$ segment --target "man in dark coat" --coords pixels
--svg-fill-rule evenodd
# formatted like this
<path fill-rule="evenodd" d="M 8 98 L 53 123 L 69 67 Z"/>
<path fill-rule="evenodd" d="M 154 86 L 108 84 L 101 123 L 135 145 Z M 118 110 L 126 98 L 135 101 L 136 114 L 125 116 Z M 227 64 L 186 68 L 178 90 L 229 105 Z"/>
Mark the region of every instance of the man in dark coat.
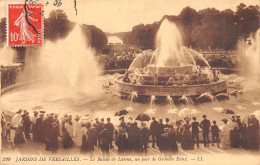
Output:
<path fill-rule="evenodd" d="M 128 150 L 131 152 L 137 152 L 141 150 L 140 138 L 139 127 L 138 129 L 137 124 L 135 121 L 134 123 L 130 123 L 130 126 L 126 129 L 128 136 L 127 140 L 128 144 Z"/>
<path fill-rule="evenodd" d="M 145 152 L 147 152 L 148 144 L 149 140 L 150 132 L 148 128 L 145 123 L 142 123 L 142 128 L 140 130 L 141 142 L 142 150 Z"/>
<path fill-rule="evenodd" d="M 58 145 L 59 129 L 59 125 L 58 120 L 57 120 L 53 118 L 53 114 L 49 114 L 47 119 L 46 119 L 44 123 L 46 128 L 48 128 L 45 131 L 46 146 L 45 150 L 50 151 L 56 152 L 57 151 L 59 147 Z"/>
<path fill-rule="evenodd" d="M 23 117 L 23 123 L 24 131 L 26 139 L 30 139 L 31 138 L 30 135 L 30 131 L 31 123 L 29 115 L 29 112 L 26 111 L 22 117 Z"/>
<path fill-rule="evenodd" d="M 236 121 L 235 116 L 232 116 L 231 120 L 233 121 L 230 123 L 230 135 L 231 147 L 234 148 L 238 148 L 240 145 L 240 137 L 238 123 Z"/>
<path fill-rule="evenodd" d="M 104 118 L 101 118 L 101 122 L 98 123 L 96 127 L 97 133 L 99 136 L 100 132 L 104 130 Z M 102 139 L 98 138 L 98 145 L 100 148 L 100 144 L 101 140 Z"/>
<path fill-rule="evenodd" d="M 109 142 L 111 138 L 110 137 L 110 131 L 109 131 L 107 126 L 109 125 L 104 125 L 104 129 L 99 133 L 98 137 L 100 140 L 100 147 L 103 154 L 103 156 L 108 156 L 109 152 L 109 147 L 110 149 L 109 145 Z"/>
<path fill-rule="evenodd" d="M 199 126 L 202 130 L 203 137 L 204 147 L 209 147 L 209 139 L 210 125 L 211 127 L 210 121 L 206 119 L 206 115 L 203 115 L 204 120 L 202 121 L 201 122 Z"/>
<path fill-rule="evenodd" d="M 158 123 L 159 125 L 158 121 L 155 120 L 155 117 L 152 117 L 152 121 L 153 120 L 150 126 L 150 130 L 152 137 L 152 146 L 154 149 L 155 146 L 156 138 L 156 134 Z"/>
<path fill-rule="evenodd" d="M 86 126 L 88 130 L 87 133 L 87 141 L 88 151 L 92 154 L 94 150 L 94 146 L 98 145 L 97 144 L 97 135 L 98 137 L 97 130 L 93 127 L 92 127 L 90 123 L 87 123 L 87 126 Z"/>
<path fill-rule="evenodd" d="M 252 115 L 248 120 L 247 133 L 247 149 L 258 150 L 259 148 L 259 140 L 260 136 L 259 127 L 259 122 L 255 117 L 255 115 Z"/>
<path fill-rule="evenodd" d="M 196 121 L 196 117 L 191 118 L 193 119 L 193 121 L 191 125 L 192 125 L 192 132 L 193 146 L 195 145 L 195 138 L 196 140 L 197 148 L 199 148 L 199 122 Z"/>
<path fill-rule="evenodd" d="M 110 118 L 107 118 L 107 123 L 104 125 L 105 129 L 106 127 L 109 132 L 109 144 L 110 148 L 114 148 L 113 144 L 112 146 L 113 137 L 114 127 L 112 123 L 110 122 Z"/>
<path fill-rule="evenodd" d="M 161 137 L 161 136 L 164 132 L 164 127 L 165 127 L 163 123 L 163 120 L 161 119 L 159 119 L 159 124 L 157 125 L 156 134 L 156 139 L 157 145 L 160 149 L 162 144 Z"/>
<path fill-rule="evenodd" d="M 117 133 L 118 131 L 118 135 L 116 137 L 116 141 L 115 143 L 118 147 L 118 153 L 122 153 L 126 151 L 127 149 L 127 138 L 126 140 L 127 136 L 126 129 L 120 126 L 119 127 Z"/>
<path fill-rule="evenodd" d="M 44 114 L 42 113 L 38 116 L 40 117 L 36 120 L 35 129 L 36 129 L 35 132 L 36 137 L 35 138 L 36 141 L 43 143 L 45 142 L 44 131 L 43 122 Z"/>

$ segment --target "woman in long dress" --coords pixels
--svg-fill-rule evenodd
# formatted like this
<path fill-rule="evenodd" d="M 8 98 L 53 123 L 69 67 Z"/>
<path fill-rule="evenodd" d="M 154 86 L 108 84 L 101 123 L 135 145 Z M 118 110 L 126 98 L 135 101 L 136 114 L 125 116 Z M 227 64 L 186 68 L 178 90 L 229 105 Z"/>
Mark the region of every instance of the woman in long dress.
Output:
<path fill-rule="evenodd" d="M 181 147 L 185 150 L 192 150 L 194 149 L 193 144 L 192 136 L 191 132 L 190 128 L 191 130 L 191 124 L 189 122 L 190 120 L 191 119 L 187 117 L 183 119 L 187 122 L 182 126 L 182 128 L 183 132 L 181 142 Z"/>
<path fill-rule="evenodd" d="M 75 145 L 75 146 L 80 147 L 82 144 L 82 135 L 80 129 L 81 131 L 81 125 L 79 121 L 80 117 L 77 115 L 73 123 L 73 127 L 74 127 L 73 131 L 74 135 L 73 137 L 73 141 Z"/>
<path fill-rule="evenodd" d="M 230 133 L 230 128 L 228 122 L 228 120 L 226 119 L 221 120 L 225 123 L 224 124 L 223 128 L 221 132 L 221 148 L 223 149 L 227 149 L 225 150 L 230 149 L 231 149 Z"/>
<path fill-rule="evenodd" d="M 87 124 L 82 124 L 81 127 L 80 131 L 82 135 L 82 139 L 81 152 L 86 152 L 88 150 L 87 139 L 87 131 L 88 131 L 86 127 Z"/>

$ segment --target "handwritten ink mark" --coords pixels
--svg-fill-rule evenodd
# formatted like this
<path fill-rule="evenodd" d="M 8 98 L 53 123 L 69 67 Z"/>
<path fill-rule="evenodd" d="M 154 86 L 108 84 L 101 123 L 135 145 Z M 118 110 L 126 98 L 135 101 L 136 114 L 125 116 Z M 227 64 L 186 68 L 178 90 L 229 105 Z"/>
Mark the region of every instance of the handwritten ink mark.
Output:
<path fill-rule="evenodd" d="M 74 0 L 74 8 L 76 12 L 76 16 L 77 15 L 77 11 L 76 0 Z"/>
<path fill-rule="evenodd" d="M 28 24 L 28 25 L 32 27 L 34 31 L 38 34 L 40 34 L 33 25 L 29 22 L 27 17 L 28 15 L 28 13 L 26 7 L 26 2 L 29 0 L 25 0 L 24 8 L 25 12 L 25 17 Z"/>
<path fill-rule="evenodd" d="M 62 4 L 61 0 L 55 0 L 55 3 L 54 1 L 53 5 L 58 7 L 62 5 Z"/>

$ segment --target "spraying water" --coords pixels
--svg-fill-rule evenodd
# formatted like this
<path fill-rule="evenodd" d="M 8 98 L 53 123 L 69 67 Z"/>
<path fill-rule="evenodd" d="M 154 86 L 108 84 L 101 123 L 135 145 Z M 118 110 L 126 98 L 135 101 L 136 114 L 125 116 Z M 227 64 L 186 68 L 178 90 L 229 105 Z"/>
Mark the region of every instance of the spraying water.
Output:
<path fill-rule="evenodd" d="M 87 43 L 84 38 L 82 34 L 81 27 L 78 25 L 76 25 L 73 30 L 66 39 L 56 42 L 58 43 L 47 42 L 45 46 L 41 50 L 40 63 L 45 66 L 45 69 L 48 68 L 50 72 L 45 72 L 45 76 L 46 76 L 51 80 L 53 84 L 59 85 L 63 85 L 76 91 L 84 93 L 93 93 L 101 87 L 96 87 L 96 79 L 99 75 L 100 71 L 99 67 L 98 67 L 94 58 L 95 52 L 89 47 L 87 47 Z M 44 74 L 44 72 L 41 73 Z"/>
<path fill-rule="evenodd" d="M 138 96 L 137 92 L 133 91 L 131 94 L 130 106 L 132 107 L 133 99 L 137 97 L 138 97 Z"/>
<path fill-rule="evenodd" d="M 155 65 L 159 67 L 162 66 L 178 66 L 193 65 L 197 65 L 197 61 L 201 61 L 206 66 L 210 68 L 209 64 L 202 54 L 199 53 L 182 45 L 182 39 L 179 31 L 177 27 L 174 23 L 169 21 L 166 18 L 162 23 L 158 31 L 156 39 L 156 50 L 152 58 L 150 63 Z"/>
<path fill-rule="evenodd" d="M 155 99 L 155 95 L 153 95 L 151 96 L 150 105 L 150 109 L 152 109 L 152 107 L 154 104 Z"/>
<path fill-rule="evenodd" d="M 250 79 L 254 80 L 258 80 L 258 79 L 260 75 L 260 29 L 258 29 L 256 33 L 256 35 L 252 42 L 252 45 L 248 47 L 248 49 L 246 51 L 246 55 L 249 62 L 249 67 L 250 71 L 249 75 Z"/>
<path fill-rule="evenodd" d="M 186 95 L 184 95 L 179 99 L 182 100 L 188 105 L 191 106 L 195 105 L 194 104 L 191 98 L 189 97 L 185 94 Z"/>
<path fill-rule="evenodd" d="M 173 103 L 174 105 L 173 100 L 171 96 L 167 96 L 167 99 L 169 103 L 171 109 L 173 109 Z"/>
<path fill-rule="evenodd" d="M 210 102 L 214 101 L 214 97 L 211 93 L 207 92 L 206 92 L 202 94 L 197 98 L 200 102 Z"/>

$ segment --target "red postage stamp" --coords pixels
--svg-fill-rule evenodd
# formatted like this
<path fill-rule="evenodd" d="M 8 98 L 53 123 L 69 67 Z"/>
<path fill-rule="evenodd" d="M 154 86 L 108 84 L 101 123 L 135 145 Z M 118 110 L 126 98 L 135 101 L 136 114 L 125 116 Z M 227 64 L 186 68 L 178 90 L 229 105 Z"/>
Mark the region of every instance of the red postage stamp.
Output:
<path fill-rule="evenodd" d="M 43 27 L 43 5 L 44 4 L 36 2 L 38 3 L 8 3 L 7 6 L 7 46 L 14 47 L 19 46 L 17 47 L 26 46 L 42 46 L 43 44 L 43 32 L 44 34 Z"/>

